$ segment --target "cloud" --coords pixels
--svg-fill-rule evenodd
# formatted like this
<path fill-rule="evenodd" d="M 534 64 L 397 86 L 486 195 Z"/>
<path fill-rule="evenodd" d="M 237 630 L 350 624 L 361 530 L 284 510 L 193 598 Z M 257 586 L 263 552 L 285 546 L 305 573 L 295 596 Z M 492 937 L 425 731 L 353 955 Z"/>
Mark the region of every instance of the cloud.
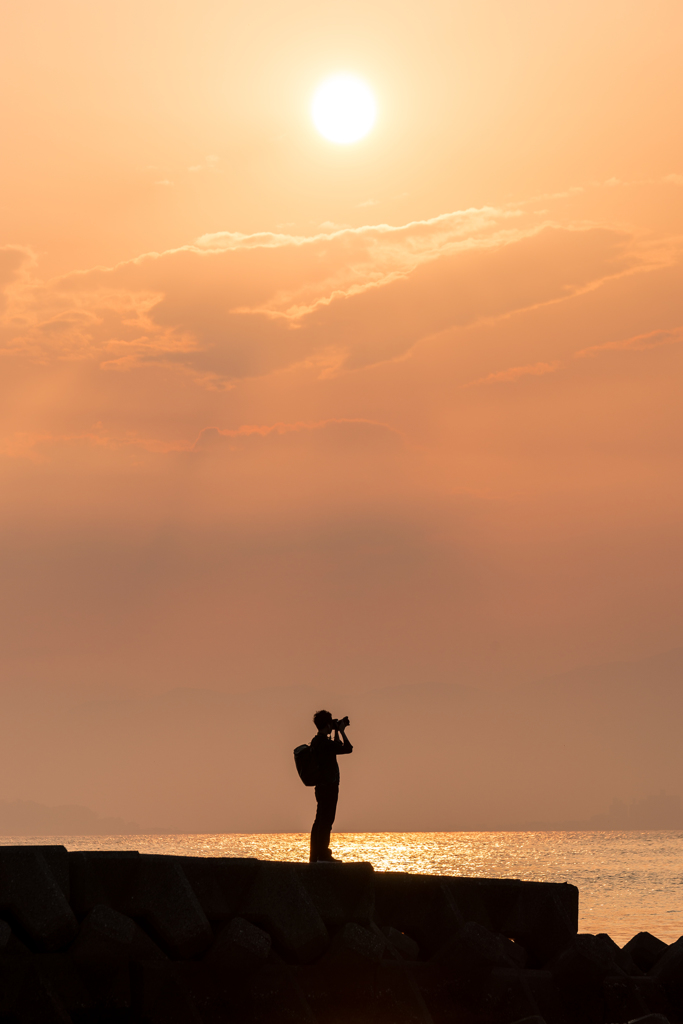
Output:
<path fill-rule="evenodd" d="M 309 365 L 324 373 L 360 368 L 405 356 L 420 340 L 443 331 L 566 298 L 615 276 L 648 266 L 626 233 L 598 227 L 558 227 L 522 210 L 482 207 L 396 227 L 381 225 L 335 230 L 309 237 L 273 233 L 204 235 L 196 244 L 160 253 L 150 253 L 112 267 L 73 273 L 16 296 L 17 321 L 4 324 L 4 348 L 43 358 L 91 359 L 109 369 L 130 370 L 150 363 L 179 367 L 211 387 L 225 387 L 240 379 L 259 377 L 300 365 Z"/>
<path fill-rule="evenodd" d="M 514 367 L 501 371 L 492 373 L 486 376 L 470 382 L 464 386 L 469 387 L 477 385 L 501 382 L 513 382 L 524 376 L 528 375 L 539 376 L 555 372 L 562 364 L 558 361 L 550 363 L 540 362 L 531 365 Z"/>
<path fill-rule="evenodd" d="M 583 349 L 575 353 L 576 357 L 592 357 L 600 353 L 612 351 L 644 351 L 666 345 L 680 343 L 683 339 L 683 326 L 672 329 L 652 331 L 622 340 L 609 342 Z"/>
<path fill-rule="evenodd" d="M 543 200 L 544 214 L 486 208 L 397 227 L 377 225 L 298 237 L 293 228 L 251 235 L 216 233 L 194 244 L 41 282 L 24 250 L 8 254 L 0 400 L 3 554 L 2 673 L 9 679 L 207 680 L 232 685 L 347 676 L 366 681 L 467 678 L 470 671 L 502 679 L 570 660 L 600 660 L 619 651 L 662 647 L 680 632 L 680 497 L 677 487 L 681 439 L 678 392 L 683 346 L 673 344 L 681 322 L 681 267 L 654 254 L 653 237 L 591 221 L 576 194 Z M 575 352 L 614 342 L 645 351 L 636 359 L 573 359 Z M 560 218 L 556 203 L 575 204 Z"/>
<path fill-rule="evenodd" d="M 217 166 L 220 161 L 220 157 L 213 155 L 207 155 L 204 163 L 191 166 L 187 169 L 191 172 L 199 172 L 203 170 L 216 170 Z"/>
<path fill-rule="evenodd" d="M 404 444 L 399 433 L 387 425 L 364 419 L 332 419 L 315 423 L 299 422 L 257 426 L 246 425 L 234 430 L 211 427 L 201 431 L 194 445 L 194 451 L 215 450 L 223 449 L 233 451 L 253 449 L 255 445 L 260 447 L 277 445 L 282 446 L 283 441 L 309 445 L 312 441 L 316 444 L 323 443 L 328 450 L 332 445 L 338 449 L 345 447 L 357 448 L 362 447 L 366 453 L 373 448 L 397 448 Z"/>
<path fill-rule="evenodd" d="M 33 255 L 29 249 L 18 246 L 9 245 L 0 247 L 0 313 L 4 310 L 7 304 L 6 292 L 11 284 L 18 281 L 21 275 L 34 260 Z"/>
<path fill-rule="evenodd" d="M 384 424 L 366 419 L 329 419 L 317 422 L 283 422 L 267 425 L 245 425 L 237 429 L 203 428 L 189 453 L 178 457 L 194 465 L 193 473 L 210 482 L 219 473 L 223 483 L 210 484 L 214 495 L 225 489 L 221 502 L 228 501 L 230 518 L 262 519 L 267 506 L 268 531 L 275 533 L 288 517 L 317 516 L 323 511 L 334 519 L 354 508 L 353 516 L 372 517 L 371 509 L 379 503 L 386 510 L 396 503 L 398 508 L 412 508 L 417 481 L 421 476 L 418 466 L 419 460 L 398 431 Z M 394 511 L 385 513 L 391 521 Z"/>
<path fill-rule="evenodd" d="M 188 441 L 167 442 L 130 430 L 117 434 L 106 430 L 100 422 L 87 431 L 69 434 L 50 433 L 46 431 L 20 432 L 0 440 L 0 456 L 28 459 L 38 464 L 75 450 L 108 451 L 112 453 L 146 453 L 163 455 L 177 453 L 209 454 L 220 457 L 245 456 L 251 459 L 264 455 L 285 459 L 292 454 L 332 461 L 347 457 L 356 462 L 406 452 L 406 442 L 401 433 L 389 425 L 363 418 L 349 419 L 340 418 L 311 422 L 279 422 L 264 425 L 248 424 L 235 429 L 224 429 L 212 426 L 202 428 L 194 442 Z"/>
<path fill-rule="evenodd" d="M 0 247 L 0 288 L 3 288 L 12 281 L 16 279 L 23 264 L 31 257 L 30 251 L 22 247 L 9 245 Z"/>
<path fill-rule="evenodd" d="M 70 509 L 92 521 L 118 514 L 132 496 L 137 507 L 147 486 L 156 495 L 150 506 L 158 509 L 161 501 L 169 515 L 195 519 L 218 514 L 227 522 L 267 518 L 269 530 L 276 531 L 287 516 L 315 516 L 353 507 L 367 509 L 376 502 L 411 506 L 419 472 L 419 459 L 398 430 L 370 419 L 329 419 L 320 421 L 247 424 L 235 429 L 205 426 L 193 441 L 166 442 L 132 430 L 113 432 L 99 425 L 81 433 L 63 434 L 45 432 L 18 433 L 0 443 L 0 474 L 8 491 L 1 515 L 6 523 L 26 514 L 17 512 L 27 501 L 31 519 L 42 516 L 45 501 L 57 520 L 61 509 Z M 94 472 L 100 477 L 100 486 L 92 491 L 86 482 Z M 197 493 L 205 495 L 200 508 L 193 507 Z M 140 473 L 149 480 L 141 489 Z M 38 491 L 43 496 L 35 505 Z"/>

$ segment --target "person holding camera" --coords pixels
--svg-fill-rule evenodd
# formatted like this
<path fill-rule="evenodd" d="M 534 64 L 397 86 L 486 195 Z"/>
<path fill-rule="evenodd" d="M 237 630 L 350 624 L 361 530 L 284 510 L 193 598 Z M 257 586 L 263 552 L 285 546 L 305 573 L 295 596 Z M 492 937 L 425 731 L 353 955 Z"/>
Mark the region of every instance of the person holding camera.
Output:
<path fill-rule="evenodd" d="M 311 742 L 310 746 L 315 755 L 317 783 L 315 789 L 317 812 L 311 833 L 310 846 L 310 861 L 336 862 L 329 847 L 331 831 L 335 818 L 338 799 L 340 775 L 336 755 L 352 753 L 353 747 L 344 733 L 349 724 L 349 719 L 334 720 L 329 711 L 321 710 L 314 715 L 313 720 L 318 730 Z M 330 736 L 334 730 L 334 739 Z"/>

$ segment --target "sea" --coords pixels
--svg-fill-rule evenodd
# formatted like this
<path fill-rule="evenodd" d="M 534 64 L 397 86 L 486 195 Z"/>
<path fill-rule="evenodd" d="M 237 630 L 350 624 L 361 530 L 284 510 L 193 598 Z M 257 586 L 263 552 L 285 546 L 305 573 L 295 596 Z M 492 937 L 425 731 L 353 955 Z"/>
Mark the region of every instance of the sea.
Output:
<path fill-rule="evenodd" d="M 683 831 L 546 831 L 528 832 L 334 833 L 331 841 L 334 855 L 344 861 L 368 861 L 376 870 L 573 883 L 579 890 L 579 931 L 590 933 L 606 932 L 621 946 L 637 933 L 646 930 L 669 944 L 683 935 Z M 69 850 L 137 850 L 144 853 L 223 857 L 255 857 L 259 859 L 303 862 L 308 859 L 309 834 L 201 834 L 23 837 L 0 837 L 0 845 L 63 845 Z"/>

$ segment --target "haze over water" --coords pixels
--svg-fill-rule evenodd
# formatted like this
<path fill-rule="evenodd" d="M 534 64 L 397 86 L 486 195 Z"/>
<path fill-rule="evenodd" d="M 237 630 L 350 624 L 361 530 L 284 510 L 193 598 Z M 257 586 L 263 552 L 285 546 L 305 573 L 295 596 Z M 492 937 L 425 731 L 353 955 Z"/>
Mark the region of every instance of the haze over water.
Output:
<path fill-rule="evenodd" d="M 649 931 L 669 944 L 683 934 L 683 831 L 645 831 L 641 832 L 599 832 L 341 833 L 333 835 L 333 852 L 344 861 L 370 861 L 376 870 L 503 878 L 572 883 L 580 890 L 579 931 L 592 933 L 607 932 L 621 946 L 639 931 Z M 232 857 L 255 857 L 268 860 L 307 861 L 309 837 L 305 833 L 264 834 L 28 837 L 3 837 L 1 845 L 62 843 L 70 850 L 138 850 L 142 853 Z"/>

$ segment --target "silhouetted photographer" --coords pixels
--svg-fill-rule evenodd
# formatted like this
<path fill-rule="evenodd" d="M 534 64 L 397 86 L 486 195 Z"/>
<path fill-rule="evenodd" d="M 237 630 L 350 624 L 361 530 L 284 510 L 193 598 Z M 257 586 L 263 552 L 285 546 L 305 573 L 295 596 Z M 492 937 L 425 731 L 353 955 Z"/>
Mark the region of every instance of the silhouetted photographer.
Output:
<path fill-rule="evenodd" d="M 353 748 L 345 734 L 345 730 L 349 725 L 349 719 L 334 720 L 328 711 L 322 709 L 314 715 L 313 719 L 318 731 L 310 743 L 310 747 L 315 768 L 315 792 L 317 803 L 317 814 L 311 831 L 310 852 L 310 861 L 336 862 L 329 847 L 331 831 L 335 818 L 338 799 L 340 775 L 337 760 L 338 755 L 351 753 Z M 330 735 L 334 732 L 334 738 Z"/>

